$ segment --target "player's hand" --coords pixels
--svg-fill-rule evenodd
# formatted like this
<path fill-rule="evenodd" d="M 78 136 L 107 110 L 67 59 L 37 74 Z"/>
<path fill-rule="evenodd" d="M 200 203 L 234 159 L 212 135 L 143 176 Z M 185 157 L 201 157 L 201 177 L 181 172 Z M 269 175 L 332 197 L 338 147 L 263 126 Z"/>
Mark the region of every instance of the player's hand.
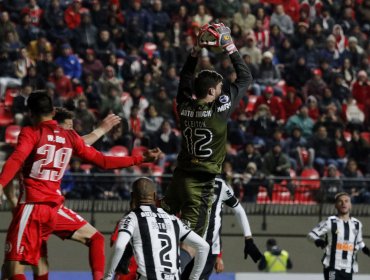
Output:
<path fill-rule="evenodd" d="M 121 121 L 121 117 L 118 116 L 114 114 L 110 114 L 106 117 L 105 117 L 99 127 L 104 130 L 105 133 L 109 132 L 114 126 L 118 125 Z"/>
<path fill-rule="evenodd" d="M 319 248 L 324 249 L 327 245 L 326 241 L 322 239 L 316 239 L 315 242 L 316 247 L 321 247 Z"/>
<path fill-rule="evenodd" d="M 158 148 L 153 148 L 155 149 L 150 149 L 144 152 L 143 155 L 143 161 L 146 162 L 153 162 L 159 159 L 162 153 L 162 151 Z"/>
<path fill-rule="evenodd" d="M 245 240 L 244 255 L 244 259 L 247 259 L 248 255 L 251 256 L 252 260 L 256 263 L 262 258 L 262 254 L 257 247 L 254 242 L 252 238 L 246 238 Z"/>
<path fill-rule="evenodd" d="M 370 250 L 366 245 L 362 250 L 362 252 L 366 255 L 370 257 Z"/>
<path fill-rule="evenodd" d="M 224 271 L 224 263 L 222 257 L 218 257 L 217 255 L 215 266 L 214 266 L 216 273 L 220 273 Z"/>
<path fill-rule="evenodd" d="M 236 48 L 231 36 L 231 32 L 230 28 L 226 26 L 222 23 L 215 23 L 213 24 L 204 25 L 201 29 L 199 36 L 199 42 L 200 46 L 205 47 L 220 47 L 226 52 L 230 54 L 238 50 Z M 211 41 L 210 37 L 213 37 Z"/>

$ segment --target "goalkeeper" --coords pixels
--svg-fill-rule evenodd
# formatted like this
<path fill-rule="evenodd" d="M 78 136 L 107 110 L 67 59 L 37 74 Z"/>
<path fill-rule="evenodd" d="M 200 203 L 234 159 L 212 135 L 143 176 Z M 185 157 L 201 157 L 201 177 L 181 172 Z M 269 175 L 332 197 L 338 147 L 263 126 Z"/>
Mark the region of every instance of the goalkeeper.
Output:
<path fill-rule="evenodd" d="M 176 100 L 182 138 L 181 150 L 178 156 L 178 161 L 171 184 L 167 189 L 161 206 L 167 211 L 174 214 L 181 213 L 181 217 L 198 235 L 203 236 L 207 227 L 209 214 L 213 198 L 213 188 L 216 175 L 220 174 L 226 151 L 225 147 L 227 139 L 227 124 L 229 117 L 251 84 L 252 80 L 251 72 L 241 57 L 231 38 L 229 28 L 221 24 L 207 24 L 201 28 L 196 44 L 192 50 L 180 74 L 180 82 Z M 212 50 L 222 50 L 229 55 L 237 75 L 236 81 L 227 87 L 223 87 L 223 77 L 215 71 L 202 70 L 194 78 L 194 73 L 197 63 L 199 54 L 202 47 L 212 47 Z"/>

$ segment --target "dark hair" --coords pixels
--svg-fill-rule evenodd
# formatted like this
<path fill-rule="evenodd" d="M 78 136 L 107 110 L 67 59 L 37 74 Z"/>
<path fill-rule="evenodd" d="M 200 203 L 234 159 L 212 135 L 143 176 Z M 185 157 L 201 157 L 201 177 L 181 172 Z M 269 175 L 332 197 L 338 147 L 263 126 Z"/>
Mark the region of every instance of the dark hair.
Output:
<path fill-rule="evenodd" d="M 214 87 L 215 87 L 224 79 L 221 75 L 214 71 L 208 70 L 202 70 L 197 76 L 194 81 L 194 86 L 195 96 L 198 98 L 203 98 L 207 96 L 209 88 Z"/>
<path fill-rule="evenodd" d="M 51 97 L 45 92 L 47 91 L 36 91 L 32 92 L 27 100 L 27 106 L 31 113 L 35 116 L 42 116 L 47 115 L 52 113 L 54 108 L 53 103 Z"/>
<path fill-rule="evenodd" d="M 52 118 L 55 120 L 60 124 L 64 122 L 67 119 L 73 119 L 74 117 L 74 113 L 66 109 L 61 107 L 57 107 L 56 109 L 55 107 L 55 116 Z"/>

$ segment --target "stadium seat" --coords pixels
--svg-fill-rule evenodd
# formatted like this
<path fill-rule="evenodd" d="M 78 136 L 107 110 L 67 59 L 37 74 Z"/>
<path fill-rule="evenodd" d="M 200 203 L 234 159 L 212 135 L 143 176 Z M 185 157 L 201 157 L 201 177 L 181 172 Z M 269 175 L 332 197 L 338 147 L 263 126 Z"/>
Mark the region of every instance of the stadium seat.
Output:
<path fill-rule="evenodd" d="M 361 132 L 361 134 L 360 134 L 362 138 L 366 140 L 366 141 L 370 143 L 370 132 Z"/>
<path fill-rule="evenodd" d="M 320 176 L 318 172 L 313 168 L 307 168 L 303 170 L 301 174 L 302 179 L 299 184 L 300 187 L 305 187 L 309 189 L 310 190 L 316 190 L 320 188 L 320 182 L 319 178 Z M 309 180 L 305 180 L 302 178 L 305 178 Z"/>
<path fill-rule="evenodd" d="M 80 167 L 82 170 L 88 174 L 90 174 L 90 171 L 93 167 L 93 165 L 89 164 L 81 164 Z"/>
<path fill-rule="evenodd" d="M 2 102 L 0 105 L 0 126 L 7 126 L 13 123 L 14 121 L 13 117 L 9 109 L 8 110 Z"/>
<path fill-rule="evenodd" d="M 266 204 L 270 203 L 270 198 L 269 200 L 268 194 L 266 188 L 262 187 L 259 187 L 259 191 L 257 195 L 257 204 Z"/>
<path fill-rule="evenodd" d="M 136 146 L 135 148 L 134 146 L 131 152 L 131 156 L 139 156 L 143 154 L 144 152 L 148 150 L 148 148 L 144 146 Z"/>
<path fill-rule="evenodd" d="M 119 145 L 115 145 L 117 146 L 114 146 L 109 150 L 108 155 L 109 153 L 112 157 L 113 156 L 121 157 L 129 155 L 129 151 L 128 150 L 125 146 Z"/>
<path fill-rule="evenodd" d="M 13 105 L 13 101 L 15 97 L 19 94 L 20 89 L 18 88 L 7 88 L 5 92 L 4 103 L 6 107 L 11 107 Z"/>
<path fill-rule="evenodd" d="M 21 126 L 15 125 L 10 125 L 6 128 L 5 133 L 5 141 L 6 143 L 14 145 L 17 144 L 18 138 L 18 136 L 21 130 Z"/>

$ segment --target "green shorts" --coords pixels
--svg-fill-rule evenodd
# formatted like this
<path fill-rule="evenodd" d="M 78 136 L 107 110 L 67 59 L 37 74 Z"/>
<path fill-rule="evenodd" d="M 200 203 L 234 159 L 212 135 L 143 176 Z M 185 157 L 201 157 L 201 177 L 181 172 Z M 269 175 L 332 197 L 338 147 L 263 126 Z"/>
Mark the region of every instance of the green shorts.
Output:
<path fill-rule="evenodd" d="M 213 199 L 215 174 L 213 174 L 202 172 L 189 172 L 176 168 L 170 185 L 166 188 L 165 196 L 162 202 L 162 206 L 164 210 L 172 214 L 176 214 L 180 213 L 182 220 L 189 225 L 191 229 L 195 231 L 198 235 L 203 236 L 208 226 L 209 215 L 211 208 Z"/>

